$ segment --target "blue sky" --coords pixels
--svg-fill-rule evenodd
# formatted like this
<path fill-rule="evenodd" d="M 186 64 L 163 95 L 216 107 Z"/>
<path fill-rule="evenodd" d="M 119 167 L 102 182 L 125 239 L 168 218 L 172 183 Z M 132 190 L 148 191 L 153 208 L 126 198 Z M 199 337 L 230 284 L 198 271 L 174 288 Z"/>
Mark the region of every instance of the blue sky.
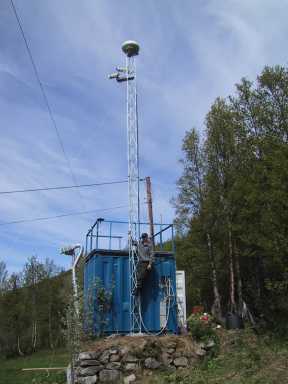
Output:
<path fill-rule="evenodd" d="M 173 210 L 169 202 L 175 191 L 175 183 L 181 171 L 178 161 L 181 156 L 181 142 L 185 132 L 195 126 L 203 132 L 203 122 L 211 104 L 217 96 L 225 97 L 234 91 L 234 84 L 244 76 L 253 80 L 265 65 L 287 64 L 288 0 L 203 0 L 199 1 L 181 0 L 112 1 L 102 0 L 14 0 L 58 126 L 67 153 L 79 184 L 123 179 L 127 176 L 125 110 L 125 86 L 107 80 L 107 75 L 125 60 L 120 47 L 124 40 L 136 39 L 142 47 L 137 62 L 139 98 L 140 157 L 142 176 L 151 175 L 153 186 L 155 219 L 159 221 L 161 213 L 165 222 L 173 221 Z M 9 1 L 1 0 L 0 5 L 0 111 L 1 120 L 0 190 L 72 184 L 71 176 L 46 109 Z M 127 218 L 127 208 L 48 221 L 7 226 L 0 226 L 0 259 L 5 261 L 10 272 L 20 270 L 28 256 L 37 255 L 40 259 L 53 258 L 57 264 L 67 267 L 69 261 L 59 254 L 59 247 L 68 243 L 83 242 L 88 228 L 98 216 L 115 219 Z M 127 204 L 127 184 L 82 190 L 80 196 L 75 190 L 0 196 L 0 222 L 53 215 L 81 210 L 100 209 Z M 142 218 L 147 217 L 143 207 Z M 144 192 L 140 199 L 144 203 Z"/>

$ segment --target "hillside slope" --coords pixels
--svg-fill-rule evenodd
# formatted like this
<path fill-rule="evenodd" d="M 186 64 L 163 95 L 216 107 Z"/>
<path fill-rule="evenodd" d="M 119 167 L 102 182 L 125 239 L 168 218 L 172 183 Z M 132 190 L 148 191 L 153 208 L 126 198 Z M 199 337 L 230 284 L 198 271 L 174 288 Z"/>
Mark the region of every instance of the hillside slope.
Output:
<path fill-rule="evenodd" d="M 284 384 L 288 383 L 288 341 L 278 340 L 273 339 L 268 336 L 257 336 L 251 331 L 229 331 L 223 330 L 220 334 L 220 351 L 217 357 L 208 360 L 204 360 L 198 367 L 185 371 L 179 371 L 170 375 L 162 374 L 157 377 L 145 378 L 140 382 L 144 384 L 165 384 L 170 383 L 193 384 Z"/>

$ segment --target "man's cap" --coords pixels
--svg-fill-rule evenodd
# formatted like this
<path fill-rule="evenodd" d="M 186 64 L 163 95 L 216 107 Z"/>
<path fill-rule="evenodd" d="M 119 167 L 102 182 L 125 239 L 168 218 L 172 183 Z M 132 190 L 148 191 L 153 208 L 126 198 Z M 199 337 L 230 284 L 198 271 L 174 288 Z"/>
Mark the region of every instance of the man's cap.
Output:
<path fill-rule="evenodd" d="M 146 233 L 142 233 L 141 238 L 141 239 L 145 239 L 148 238 L 148 234 Z"/>

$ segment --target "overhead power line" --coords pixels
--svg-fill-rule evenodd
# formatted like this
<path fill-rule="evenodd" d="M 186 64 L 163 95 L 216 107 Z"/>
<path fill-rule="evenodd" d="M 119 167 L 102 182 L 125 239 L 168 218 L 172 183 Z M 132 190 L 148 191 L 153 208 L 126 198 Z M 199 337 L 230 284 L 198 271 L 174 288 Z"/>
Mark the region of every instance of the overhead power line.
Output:
<path fill-rule="evenodd" d="M 60 186 L 50 187 L 36 188 L 24 189 L 5 191 L 0 191 L 0 195 L 9 194 L 25 193 L 41 191 L 63 190 L 66 189 L 85 188 L 97 186 L 111 185 L 116 184 L 123 184 L 128 182 L 128 180 L 121 180 L 119 181 L 103 182 L 99 183 L 83 184 L 78 184 L 67 186 Z"/>
<path fill-rule="evenodd" d="M 33 56 L 23 29 L 21 21 L 16 8 L 14 4 L 13 0 L 10 0 L 13 11 L 18 24 L 18 26 L 24 41 L 28 55 L 30 59 L 34 73 L 40 88 L 43 98 L 45 104 L 50 118 L 53 126 L 56 132 L 57 138 L 66 161 L 74 184 L 78 184 L 77 180 L 72 168 L 71 163 L 67 154 L 58 128 L 54 117 L 43 85 L 41 81 L 38 69 L 34 60 Z"/>
<path fill-rule="evenodd" d="M 16 220 L 8 222 L 4 222 L 0 223 L 0 226 L 4 226 L 8 225 L 25 223 L 41 221 L 45 221 L 57 219 L 72 216 L 84 215 L 93 213 L 98 212 L 102 212 L 114 210 L 128 207 L 128 205 L 120 205 L 122 206 L 118 206 L 107 208 L 99 209 L 84 211 L 73 212 L 65 214 L 61 214 L 53 216 L 41 217 L 28 219 Z"/>

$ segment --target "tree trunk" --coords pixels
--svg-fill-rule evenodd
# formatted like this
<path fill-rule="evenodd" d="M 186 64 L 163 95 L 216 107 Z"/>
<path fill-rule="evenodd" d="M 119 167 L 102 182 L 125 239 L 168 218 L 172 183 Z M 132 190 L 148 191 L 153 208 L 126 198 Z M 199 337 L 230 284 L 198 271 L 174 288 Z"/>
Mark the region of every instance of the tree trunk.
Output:
<path fill-rule="evenodd" d="M 37 341 L 37 320 L 35 320 L 33 321 L 32 332 L 32 349 L 35 353 Z"/>
<path fill-rule="evenodd" d="M 53 337 L 52 332 L 52 318 L 51 307 L 51 303 L 49 306 L 49 339 L 50 349 L 54 349 Z"/>
<path fill-rule="evenodd" d="M 20 336 L 18 336 L 17 341 L 17 346 L 18 352 L 20 356 L 24 356 L 24 354 L 21 349 L 20 344 Z"/>
<path fill-rule="evenodd" d="M 261 258 L 258 256 L 256 256 L 256 291 L 257 303 L 258 305 L 261 300 L 262 280 L 262 273 L 261 262 Z"/>
<path fill-rule="evenodd" d="M 213 250 L 210 233 L 206 232 L 208 252 L 210 264 L 212 277 L 212 281 L 214 297 L 214 301 L 212 309 L 213 314 L 219 322 L 222 318 L 221 301 L 221 299 L 218 288 L 217 275 L 215 261 Z"/>
<path fill-rule="evenodd" d="M 231 312 L 235 312 L 236 307 L 235 302 L 235 280 L 233 256 L 233 252 L 232 235 L 230 226 L 229 225 L 228 236 L 228 244 L 229 260 L 229 264 L 230 284 L 230 310 Z"/>
<path fill-rule="evenodd" d="M 239 314 L 243 316 L 243 301 L 242 282 L 240 269 L 239 254 L 239 250 L 236 244 L 234 243 L 235 264 L 236 277 L 237 281 L 237 285 L 238 301 L 238 310 Z"/>

